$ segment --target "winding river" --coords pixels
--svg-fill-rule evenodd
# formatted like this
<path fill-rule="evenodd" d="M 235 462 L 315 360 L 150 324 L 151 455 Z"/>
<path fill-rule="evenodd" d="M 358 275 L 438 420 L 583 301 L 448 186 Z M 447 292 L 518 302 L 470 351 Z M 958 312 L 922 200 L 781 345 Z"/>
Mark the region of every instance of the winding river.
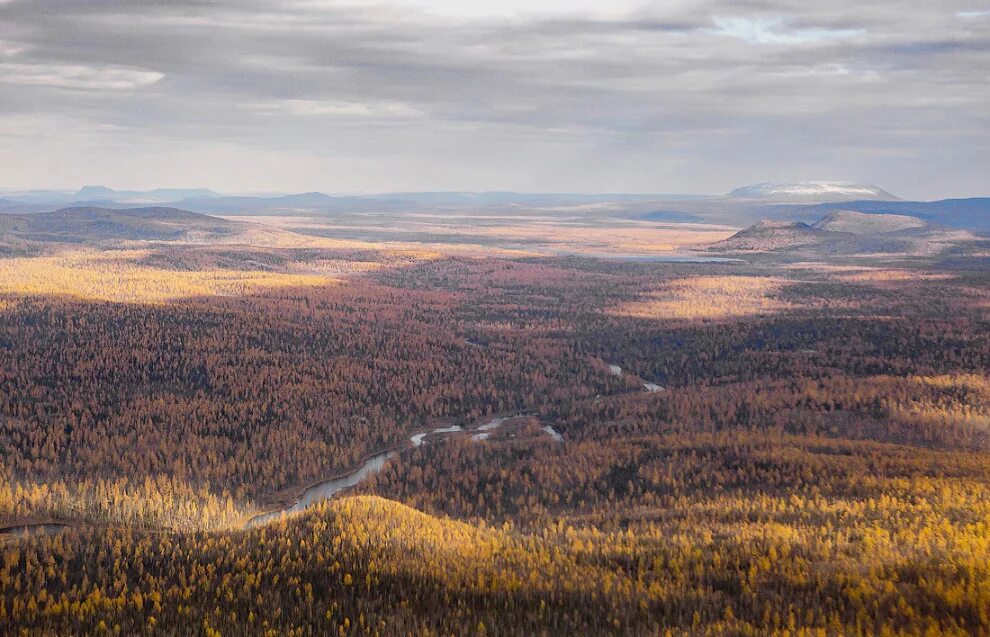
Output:
<path fill-rule="evenodd" d="M 252 518 L 246 523 L 246 527 L 257 527 L 277 519 L 284 514 L 299 512 L 312 504 L 332 497 L 343 490 L 353 487 L 380 470 L 387 460 L 399 453 L 393 450 L 371 456 L 354 472 L 318 483 L 305 490 L 300 498 L 291 506 L 281 510 L 260 514 Z M 483 441 L 489 438 L 494 431 L 507 421 L 518 416 L 498 416 L 475 428 L 468 430 L 459 425 L 451 425 L 413 434 L 409 439 L 412 447 L 418 447 L 426 443 L 428 438 L 441 434 L 469 432 L 473 441 Z M 554 442 L 563 442 L 563 437 L 550 425 L 546 425 L 541 428 L 549 435 Z M 648 392 L 657 392 L 665 390 L 661 385 L 650 382 L 643 382 L 642 387 Z M 621 377 L 625 371 L 620 365 L 608 364 L 609 371 L 613 376 Z"/>
<path fill-rule="evenodd" d="M 283 515 L 302 511 L 312 504 L 332 497 L 340 491 L 353 487 L 380 470 L 388 459 L 396 455 L 397 451 L 387 451 L 370 457 L 354 472 L 318 483 L 306 489 L 297 501 L 290 507 L 281 510 L 260 514 L 250 519 L 245 526 L 252 527 L 262 526 L 277 519 Z"/>
<path fill-rule="evenodd" d="M 548 433 L 555 442 L 563 442 L 563 437 L 550 425 L 546 425 L 541 428 Z"/>
<path fill-rule="evenodd" d="M 644 389 L 648 392 L 652 393 L 662 391 L 664 391 L 664 387 L 658 384 L 644 381 L 642 384 Z M 621 377 L 624 372 L 621 366 L 614 364 L 608 364 L 609 372 L 614 376 Z"/>
<path fill-rule="evenodd" d="M 427 436 L 429 436 L 446 433 L 461 432 L 465 430 L 459 425 L 453 425 L 453 426 L 437 428 L 430 431 L 418 433 L 410 437 L 413 446 L 417 447 L 423 444 Z"/>
<path fill-rule="evenodd" d="M 59 523 L 43 523 L 39 524 L 17 525 L 0 529 L 0 539 L 7 537 L 22 538 L 44 535 L 54 535 L 63 531 L 68 528 L 68 525 Z"/>
<path fill-rule="evenodd" d="M 294 504 L 284 509 L 259 514 L 249 519 L 245 524 L 248 529 L 265 525 L 280 518 L 282 515 L 300 512 L 313 504 L 332 497 L 344 490 L 354 487 L 382 469 L 387 461 L 398 454 L 398 450 L 389 450 L 371 456 L 356 470 L 347 474 L 316 483 L 305 490 Z M 481 441 L 488 439 L 494 431 L 511 419 L 520 416 L 519 415 L 497 416 L 471 430 L 465 430 L 461 425 L 438 427 L 411 435 L 409 440 L 412 447 L 422 446 L 431 437 L 444 434 L 470 432 L 472 440 Z M 42 524 L 20 525 L 0 529 L 0 538 L 9 537 L 19 538 L 40 535 L 54 535 L 66 529 L 68 525 L 57 523 L 40 523 Z M 563 437 L 550 425 L 543 425 L 542 430 L 548 434 L 554 442 L 563 442 Z M 654 383 L 644 382 L 642 387 L 649 392 L 663 391 L 663 387 Z M 619 365 L 609 364 L 609 372 L 616 376 L 622 376 L 623 370 Z"/>
<path fill-rule="evenodd" d="M 387 461 L 399 453 L 395 449 L 371 455 L 356 471 L 320 482 L 306 488 L 296 502 L 287 508 L 259 514 L 249 519 L 244 526 L 248 528 L 254 528 L 265 525 L 278 519 L 283 515 L 300 512 L 313 504 L 332 497 L 344 490 L 354 487 L 369 477 L 380 471 Z M 442 434 L 470 432 L 472 441 L 485 441 L 498 428 L 511 419 L 520 416 L 498 416 L 479 426 L 466 431 L 461 425 L 438 427 L 414 434 L 408 439 L 413 447 L 418 447 L 426 443 L 428 438 Z M 66 529 L 68 525 L 56 523 L 37 524 L 13 526 L 0 529 L 0 538 L 7 537 L 19 538 L 40 535 L 53 535 Z M 554 442 L 563 442 L 563 437 L 550 425 L 543 425 L 542 430 L 548 434 Z M 663 387 L 653 383 L 643 382 L 643 388 L 650 392 L 662 391 Z M 610 373 L 616 376 L 622 376 L 623 370 L 619 365 L 610 364 L 609 369 Z"/>
<path fill-rule="evenodd" d="M 280 518 L 284 514 L 300 512 L 312 504 L 332 497 L 341 491 L 354 487 L 381 469 L 387 460 L 397 455 L 398 451 L 392 450 L 370 456 L 355 472 L 320 482 L 306 489 L 295 503 L 287 508 L 257 515 L 247 521 L 246 527 L 251 528 L 265 525 Z M 503 424 L 518 415 L 512 416 L 498 416 L 475 428 L 468 430 L 459 425 L 439 427 L 412 435 L 409 440 L 413 447 L 418 447 L 426 443 L 429 438 L 437 435 L 470 431 L 472 440 L 484 440 Z M 555 442 L 561 442 L 564 438 L 548 424 L 542 428 Z"/>

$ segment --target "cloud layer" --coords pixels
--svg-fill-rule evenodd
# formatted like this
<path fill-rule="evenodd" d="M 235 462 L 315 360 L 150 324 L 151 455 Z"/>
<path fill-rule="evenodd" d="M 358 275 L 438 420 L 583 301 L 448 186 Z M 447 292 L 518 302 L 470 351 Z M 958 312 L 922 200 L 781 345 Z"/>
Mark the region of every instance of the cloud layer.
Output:
<path fill-rule="evenodd" d="M 97 182 L 119 187 L 204 186 L 238 191 L 319 189 L 339 192 L 436 189 L 502 189 L 556 191 L 720 192 L 748 182 L 822 179 L 869 181 L 907 197 L 990 195 L 990 6 L 964 2 L 832 2 L 816 7 L 790 0 L 635 2 L 451 2 L 444 0 L 399 0 L 371 4 L 313 0 L 267 1 L 15 0 L 0 3 L 0 157 L 6 170 L 0 187 L 74 186 Z"/>

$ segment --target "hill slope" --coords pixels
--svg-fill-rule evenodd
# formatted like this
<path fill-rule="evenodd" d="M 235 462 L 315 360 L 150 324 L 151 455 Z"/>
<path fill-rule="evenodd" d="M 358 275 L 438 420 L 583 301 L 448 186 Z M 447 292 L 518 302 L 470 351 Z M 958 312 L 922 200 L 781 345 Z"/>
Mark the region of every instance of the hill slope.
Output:
<path fill-rule="evenodd" d="M 822 233 L 811 226 L 802 222 L 787 222 L 761 221 L 714 245 L 722 249 L 738 251 L 774 251 L 783 249 L 794 248 L 819 242 Z"/>
<path fill-rule="evenodd" d="M 201 214 L 173 208 L 156 207 L 125 209 L 111 209 L 87 206 L 59 210 L 54 212 L 18 215 L 0 215 L 0 241 L 11 244 L 27 242 L 86 243 L 101 243 L 119 241 L 161 241 L 198 240 L 232 235 L 240 231 L 241 224 Z"/>
<path fill-rule="evenodd" d="M 812 225 L 813 229 L 864 235 L 884 233 L 928 227 L 928 223 L 918 218 L 904 215 L 884 214 L 869 214 L 852 211 L 837 211 L 827 215 Z"/>
<path fill-rule="evenodd" d="M 869 214 L 907 215 L 930 223 L 977 232 L 990 232 L 990 198 L 969 198 L 967 199 L 949 199 L 929 202 L 860 200 L 843 202 L 833 202 L 810 205 L 785 205 L 767 206 L 761 211 L 766 218 L 794 220 L 812 220 L 835 211 L 851 211 Z"/>
<path fill-rule="evenodd" d="M 934 255 L 971 244 L 978 238 L 968 231 L 941 227 L 911 216 L 884 214 L 869 214 L 847 211 L 835 211 L 810 225 L 803 222 L 761 221 L 739 232 L 727 239 L 709 246 L 709 250 L 724 252 L 789 252 L 820 255 L 825 254 L 864 255 L 873 254 L 923 256 Z"/>

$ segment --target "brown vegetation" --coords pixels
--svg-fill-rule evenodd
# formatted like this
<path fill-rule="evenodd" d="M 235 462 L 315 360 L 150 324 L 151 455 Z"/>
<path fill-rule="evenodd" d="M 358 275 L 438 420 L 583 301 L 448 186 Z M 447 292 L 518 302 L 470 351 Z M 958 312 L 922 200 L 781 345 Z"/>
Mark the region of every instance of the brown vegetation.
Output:
<path fill-rule="evenodd" d="M 168 246 L 109 254 L 84 251 L 0 262 L 0 523 L 64 520 L 69 531 L 5 542 L 0 570 L 0 626 L 33 634 L 664 634 L 978 634 L 990 631 L 988 428 L 990 424 L 990 318 L 985 309 L 986 273 L 925 270 L 926 276 L 831 268 L 769 271 L 752 265 L 625 263 L 582 258 L 497 259 L 348 251 Z M 357 492 L 258 529 L 239 530 L 260 501 L 354 467 L 368 452 L 405 448 Z M 464 434 L 405 449 L 409 434 L 436 423 L 476 424 L 483 416 L 527 413 L 481 441 Z M 541 429 L 548 424 L 564 437 L 557 443 Z M 662 384 L 665 391 L 646 392 L 643 382 Z"/>
<path fill-rule="evenodd" d="M 743 276 L 708 276 L 679 279 L 668 282 L 660 289 L 649 293 L 642 299 L 620 305 L 612 310 L 615 315 L 639 318 L 661 319 L 722 319 L 767 314 L 789 308 L 789 304 L 777 298 L 777 294 L 788 281 L 780 278 Z"/>

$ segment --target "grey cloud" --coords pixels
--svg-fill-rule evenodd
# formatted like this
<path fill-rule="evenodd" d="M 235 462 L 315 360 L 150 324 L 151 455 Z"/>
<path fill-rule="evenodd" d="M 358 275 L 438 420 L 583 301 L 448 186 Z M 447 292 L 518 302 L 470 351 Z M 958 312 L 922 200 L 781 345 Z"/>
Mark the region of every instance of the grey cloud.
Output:
<path fill-rule="evenodd" d="M 354 189 L 483 188 L 718 192 L 747 181 L 821 178 L 870 179 L 889 189 L 915 196 L 987 194 L 989 183 L 973 162 L 990 143 L 990 19 L 960 19 L 969 4 L 878 2 L 866 6 L 846 0 L 814 6 L 788 1 L 691 3 L 676 11 L 642 10 L 610 19 L 575 16 L 457 20 L 381 5 L 360 7 L 308 2 L 84 2 L 41 0 L 0 4 L 0 155 L 23 158 L 10 187 L 65 185 L 44 171 L 54 163 L 72 175 L 93 171 L 91 182 L 142 178 L 122 171 L 121 164 L 152 165 L 155 149 L 181 149 L 184 157 L 231 148 L 284 162 L 307 182 L 261 183 L 271 171 L 219 164 L 203 185 L 232 189 Z M 47 121 L 73 125 L 79 160 L 51 160 L 68 142 L 46 137 Z M 113 182 L 117 186 L 174 184 L 191 176 L 183 166 L 165 166 L 139 184 Z M 2 133 L 30 121 L 40 131 L 26 142 Z M 924 157 L 938 157 L 925 183 L 916 178 Z"/>

